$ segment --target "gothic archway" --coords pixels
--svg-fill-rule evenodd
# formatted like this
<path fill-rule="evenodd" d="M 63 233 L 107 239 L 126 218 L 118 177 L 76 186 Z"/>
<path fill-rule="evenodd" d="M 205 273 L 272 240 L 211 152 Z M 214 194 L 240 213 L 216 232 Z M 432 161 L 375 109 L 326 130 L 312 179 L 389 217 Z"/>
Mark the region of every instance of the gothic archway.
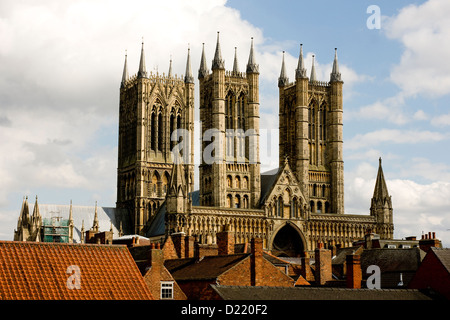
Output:
<path fill-rule="evenodd" d="M 281 257 L 299 257 L 304 256 L 305 248 L 304 242 L 298 231 L 291 224 L 286 224 L 278 230 L 272 242 L 271 251 L 273 255 Z"/>

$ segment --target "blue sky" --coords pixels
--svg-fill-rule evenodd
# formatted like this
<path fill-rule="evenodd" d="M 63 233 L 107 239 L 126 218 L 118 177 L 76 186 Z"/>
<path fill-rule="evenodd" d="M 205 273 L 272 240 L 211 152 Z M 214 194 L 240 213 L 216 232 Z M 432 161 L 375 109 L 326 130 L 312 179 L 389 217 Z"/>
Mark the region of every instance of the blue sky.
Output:
<path fill-rule="evenodd" d="M 247 61 L 251 36 L 255 39 L 256 58 L 260 66 L 260 98 L 261 128 L 271 133 L 271 144 L 261 147 L 263 172 L 277 166 L 278 87 L 277 80 L 280 71 L 282 51 L 286 51 L 286 65 L 289 77 L 293 82 L 300 42 L 303 46 L 309 75 L 313 53 L 319 79 L 327 82 L 336 46 L 344 85 L 344 129 L 345 205 L 347 213 L 368 214 L 379 157 L 383 157 L 383 167 L 394 206 L 395 238 L 402 238 L 432 231 L 449 247 L 450 243 L 450 184 L 449 142 L 450 46 L 450 5 L 444 0 L 412 1 L 287 1 L 225 0 L 103 1 L 49 1 L 1 1 L 0 7 L 0 153 L 0 239 L 11 240 L 23 198 L 38 196 L 41 203 L 90 205 L 114 206 L 117 160 L 118 98 L 125 51 L 127 49 L 130 74 L 136 74 L 142 37 L 145 45 L 148 72 L 166 72 L 172 55 L 175 73 L 184 74 L 188 44 L 191 49 L 194 77 L 198 68 L 202 45 L 204 41 L 209 66 L 215 49 L 216 32 L 220 30 L 222 50 L 226 68 L 231 70 L 235 46 L 243 70 Z M 381 13 L 381 29 L 369 29 L 366 23 L 371 14 L 366 11 L 370 5 L 378 5 Z"/>

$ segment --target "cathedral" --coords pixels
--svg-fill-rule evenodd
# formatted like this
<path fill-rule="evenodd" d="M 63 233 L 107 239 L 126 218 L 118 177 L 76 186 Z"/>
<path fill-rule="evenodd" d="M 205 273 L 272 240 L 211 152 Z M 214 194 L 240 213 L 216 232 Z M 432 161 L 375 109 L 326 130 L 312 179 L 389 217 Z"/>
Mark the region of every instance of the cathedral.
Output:
<path fill-rule="evenodd" d="M 198 191 L 194 187 L 194 80 L 188 48 L 184 78 L 173 74 L 171 60 L 167 74 L 147 73 L 143 42 L 138 72 L 133 76 L 129 75 L 126 54 L 120 88 L 117 187 L 116 208 L 99 208 L 103 215 L 103 228 L 110 226 L 110 235 L 138 235 L 162 242 L 170 235 L 181 232 L 203 244 L 216 244 L 216 233 L 225 229 L 234 233 L 235 243 L 245 243 L 256 237 L 262 238 L 264 247 L 276 256 L 297 257 L 313 251 L 320 243 L 327 247 L 348 247 L 369 232 L 376 233 L 383 239 L 393 239 L 393 212 L 391 199 L 385 181 L 380 157 L 377 178 L 368 216 L 344 214 L 343 109 L 343 83 L 339 69 L 336 49 L 329 81 L 318 80 L 315 73 L 314 57 L 308 78 L 301 45 L 294 81 L 289 81 L 283 56 L 278 84 L 279 92 L 279 168 L 266 172 L 260 172 L 259 66 L 256 59 L 252 39 L 245 71 L 241 71 L 235 54 L 232 70 L 226 70 L 218 32 L 215 51 L 210 70 L 203 45 L 198 73 L 201 159 L 199 164 Z M 28 204 L 23 205 L 14 239 L 38 241 L 42 223 L 36 199 L 32 216 L 27 212 Z M 75 236 L 84 237 L 84 219 L 81 233 L 71 218 L 79 212 L 92 219 L 92 209 L 73 208 L 59 210 L 71 212 L 65 224 L 67 242 L 72 242 Z M 99 226 L 96 205 L 93 228 Z"/>
<path fill-rule="evenodd" d="M 167 74 L 148 74 L 145 67 L 144 43 L 142 47 L 138 74 L 129 78 L 126 56 L 120 91 L 119 143 L 118 158 L 117 208 L 127 213 L 117 219 L 130 227 L 129 232 L 160 240 L 174 233 L 183 233 L 204 244 L 216 244 L 216 233 L 226 228 L 234 233 L 236 243 L 247 243 L 254 237 L 262 237 L 264 247 L 277 256 L 298 256 L 315 249 L 319 241 L 326 246 L 349 246 L 368 232 L 375 232 L 383 239 L 393 239 L 393 222 L 391 198 L 388 192 L 380 161 L 379 170 L 369 215 L 344 215 L 343 116 L 343 83 L 339 69 L 336 49 L 329 81 L 319 81 L 316 76 L 314 60 L 308 78 L 301 45 L 294 82 L 289 82 L 283 57 L 278 83 L 279 93 L 279 168 L 262 174 L 259 153 L 259 66 L 256 61 L 252 38 L 246 70 L 241 71 L 235 54 L 232 70 L 226 70 L 218 32 L 214 57 L 209 70 L 204 46 L 198 71 L 201 145 L 201 161 L 199 165 L 199 190 L 194 190 L 194 79 L 188 50 L 184 77 L 173 77 L 171 63 Z"/>

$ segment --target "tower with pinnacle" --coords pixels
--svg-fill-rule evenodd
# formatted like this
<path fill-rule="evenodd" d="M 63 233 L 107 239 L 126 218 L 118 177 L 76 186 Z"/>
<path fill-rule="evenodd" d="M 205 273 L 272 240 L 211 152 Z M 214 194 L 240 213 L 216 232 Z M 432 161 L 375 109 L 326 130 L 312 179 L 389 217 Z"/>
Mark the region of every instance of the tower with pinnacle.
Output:
<path fill-rule="evenodd" d="M 342 90 L 343 83 L 339 70 L 336 50 L 329 81 L 319 81 L 316 76 L 314 57 L 312 55 L 312 65 L 309 79 L 304 63 L 303 48 L 300 44 L 300 52 L 294 82 L 290 83 L 288 78 L 283 54 L 282 66 L 278 83 L 279 91 L 279 160 L 280 168 L 287 159 L 298 180 L 302 192 L 309 204 L 311 213 L 327 213 L 344 214 L 344 197 L 343 142 L 343 113 Z"/>
<path fill-rule="evenodd" d="M 132 233 L 141 234 L 147 222 L 151 220 L 166 197 L 171 178 L 172 167 L 175 159 L 179 157 L 183 158 L 186 186 L 187 192 L 192 192 L 194 183 L 194 142 L 193 138 L 194 114 L 194 79 L 192 74 L 190 56 L 190 49 L 188 49 L 185 73 L 184 77 L 178 77 L 172 73 L 172 60 L 170 60 L 168 74 L 148 73 L 145 64 L 144 42 L 142 45 L 139 67 L 137 74 L 129 77 L 126 55 L 120 91 L 118 161 L 117 184 L 117 208 L 128 208 L 129 216 L 120 217 L 127 220 L 126 224 L 132 226 Z"/>
<path fill-rule="evenodd" d="M 388 191 L 387 185 L 384 176 L 381 157 L 380 156 L 378 171 L 373 196 L 371 200 L 370 215 L 376 218 L 376 229 L 381 238 L 389 239 L 393 237 L 394 226 L 393 223 L 393 214 L 392 199 Z"/>
<path fill-rule="evenodd" d="M 199 168 L 200 182 L 200 205 L 227 208 L 240 208 L 245 209 L 258 207 L 261 189 L 260 182 L 259 137 L 259 68 L 255 61 L 252 38 L 248 62 L 244 73 L 240 71 L 238 61 L 236 47 L 233 68 L 230 72 L 225 70 L 225 62 L 222 57 L 219 35 L 218 32 L 215 52 L 210 72 L 207 66 L 204 47 L 202 53 L 201 62 L 198 74 L 200 90 L 200 113 L 202 144 L 201 143 L 202 160 Z"/>

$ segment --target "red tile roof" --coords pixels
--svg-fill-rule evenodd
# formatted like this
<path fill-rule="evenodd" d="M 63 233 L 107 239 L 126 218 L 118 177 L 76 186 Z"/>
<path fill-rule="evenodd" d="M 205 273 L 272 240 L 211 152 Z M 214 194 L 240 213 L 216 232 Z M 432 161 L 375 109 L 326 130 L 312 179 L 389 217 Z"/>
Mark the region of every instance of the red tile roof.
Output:
<path fill-rule="evenodd" d="M 126 246 L 114 245 L 73 244 L 0 241 L 0 299 L 7 300 L 120 300 L 133 300 L 152 299 L 151 294 L 131 255 Z M 77 289 L 75 275 L 71 270 L 79 268 L 79 289 Z"/>

